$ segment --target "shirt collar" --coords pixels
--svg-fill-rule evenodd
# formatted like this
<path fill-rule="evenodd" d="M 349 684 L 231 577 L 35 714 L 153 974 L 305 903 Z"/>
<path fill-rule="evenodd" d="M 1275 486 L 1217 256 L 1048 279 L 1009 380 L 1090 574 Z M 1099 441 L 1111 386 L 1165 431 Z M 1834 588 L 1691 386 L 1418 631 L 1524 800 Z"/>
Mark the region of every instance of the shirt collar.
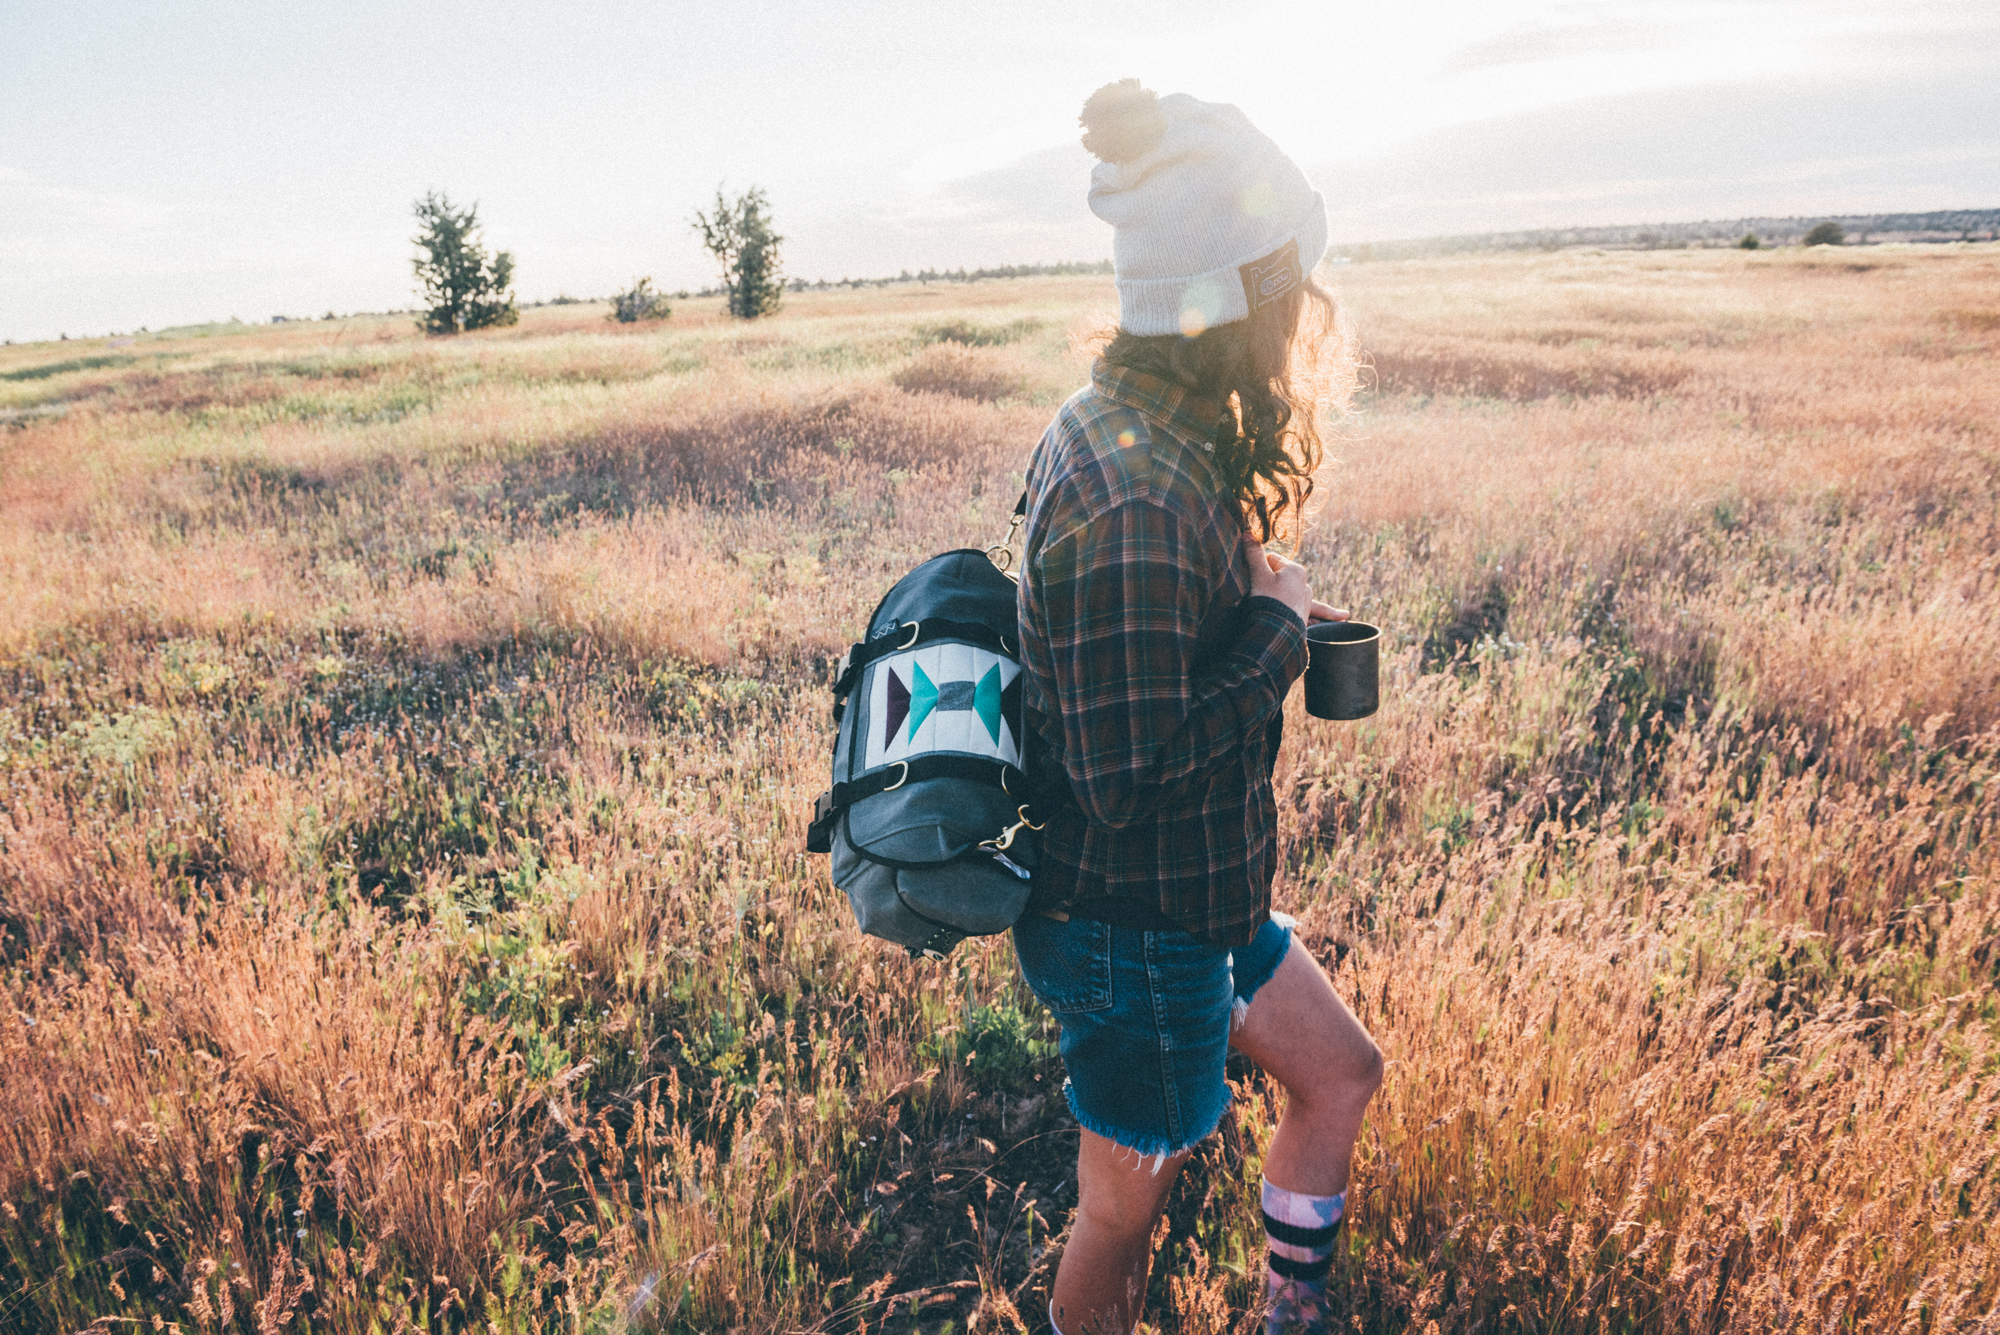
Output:
<path fill-rule="evenodd" d="M 1156 376 L 1126 367 L 1109 365 L 1100 357 L 1092 366 L 1092 386 L 1104 397 L 1133 409 L 1162 424 L 1179 442 L 1212 455 L 1215 429 L 1222 411 L 1214 401 L 1195 397 L 1186 389 Z"/>

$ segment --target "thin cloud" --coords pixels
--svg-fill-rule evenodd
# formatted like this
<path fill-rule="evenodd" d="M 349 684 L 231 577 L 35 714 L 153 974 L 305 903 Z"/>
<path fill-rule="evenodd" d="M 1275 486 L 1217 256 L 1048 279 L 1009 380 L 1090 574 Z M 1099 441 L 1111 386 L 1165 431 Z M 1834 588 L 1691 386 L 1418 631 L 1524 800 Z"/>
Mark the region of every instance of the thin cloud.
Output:
<path fill-rule="evenodd" d="M 984 219 L 1007 217 L 1025 222 L 1062 225 L 1096 221 L 1085 203 L 1093 158 L 1076 143 L 1034 152 L 1002 168 L 965 177 L 947 184 L 937 195 L 938 202 Z"/>
<path fill-rule="evenodd" d="M 1093 261 L 1110 255 L 1110 228 L 1089 212 L 1086 202 L 1091 157 L 1073 142 L 1030 153 L 1003 167 L 974 173 L 899 198 L 816 217 L 799 227 L 792 271 L 808 277 L 864 273 L 889 274 L 905 269 L 973 267 L 1019 263 Z"/>
<path fill-rule="evenodd" d="M 1699 26 L 1689 23 L 1666 23 L 1638 19 L 1601 16 L 1564 24 L 1533 21 L 1521 23 L 1496 36 L 1461 47 L 1445 62 L 1446 73 L 1465 73 L 1485 69 L 1672 48 L 1700 34 Z"/>
<path fill-rule="evenodd" d="M 1897 78 L 1740 81 L 1592 99 L 1427 133 L 1365 160 L 1325 163 L 1312 172 L 1329 199 L 1335 239 L 1350 242 L 1536 228 L 1775 214 L 1989 207 L 2000 202 L 2000 141 L 1990 132 L 1995 95 L 1977 78 L 1946 83 L 1922 74 Z"/>

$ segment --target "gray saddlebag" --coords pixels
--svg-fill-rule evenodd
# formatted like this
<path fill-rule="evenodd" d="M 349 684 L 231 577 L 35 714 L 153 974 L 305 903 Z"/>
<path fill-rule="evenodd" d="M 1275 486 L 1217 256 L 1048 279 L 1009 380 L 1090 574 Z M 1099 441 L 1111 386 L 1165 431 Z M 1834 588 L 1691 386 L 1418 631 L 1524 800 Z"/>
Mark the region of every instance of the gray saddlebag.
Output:
<path fill-rule="evenodd" d="M 1024 736 L 1014 583 L 977 548 L 944 553 L 915 568 L 892 588 L 869 621 L 868 638 L 849 650 L 836 672 L 834 787 L 819 799 L 807 843 L 810 851 L 831 853 L 832 880 L 848 895 L 861 931 L 926 955 L 941 956 L 965 937 L 1003 932 L 1019 917 L 1028 898 L 1033 862 L 1023 759 Z"/>

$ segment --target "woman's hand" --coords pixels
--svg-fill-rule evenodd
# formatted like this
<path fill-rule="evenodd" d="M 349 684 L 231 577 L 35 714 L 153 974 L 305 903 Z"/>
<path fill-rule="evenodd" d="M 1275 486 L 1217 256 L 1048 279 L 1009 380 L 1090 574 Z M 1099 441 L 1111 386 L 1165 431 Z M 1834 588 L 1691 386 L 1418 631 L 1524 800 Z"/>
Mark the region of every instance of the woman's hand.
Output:
<path fill-rule="evenodd" d="M 1265 596 L 1284 603 L 1304 622 L 1347 620 L 1350 614 L 1313 598 L 1305 570 L 1299 563 L 1269 552 L 1260 544 L 1246 538 L 1245 545 L 1250 558 L 1252 582 L 1251 596 Z"/>
<path fill-rule="evenodd" d="M 1344 621 L 1351 618 L 1350 610 L 1334 607 L 1316 599 L 1311 603 L 1310 622 L 1329 621 Z"/>

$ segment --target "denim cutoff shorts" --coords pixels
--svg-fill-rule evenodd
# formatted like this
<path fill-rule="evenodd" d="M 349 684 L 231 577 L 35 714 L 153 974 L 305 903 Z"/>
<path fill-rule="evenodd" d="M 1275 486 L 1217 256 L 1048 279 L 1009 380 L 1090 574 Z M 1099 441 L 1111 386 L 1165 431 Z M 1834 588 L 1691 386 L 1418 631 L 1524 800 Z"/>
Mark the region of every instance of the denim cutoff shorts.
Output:
<path fill-rule="evenodd" d="M 1076 917 L 1064 922 L 1029 913 L 1012 930 L 1024 979 L 1059 1021 L 1069 1107 L 1082 1126 L 1144 1156 L 1170 1155 L 1191 1147 L 1215 1129 L 1230 1101 L 1225 1065 L 1234 1019 L 1275 972 L 1290 946 L 1293 921 L 1273 914 L 1247 946 L 1230 949 L 1181 931 L 1139 930 Z"/>

